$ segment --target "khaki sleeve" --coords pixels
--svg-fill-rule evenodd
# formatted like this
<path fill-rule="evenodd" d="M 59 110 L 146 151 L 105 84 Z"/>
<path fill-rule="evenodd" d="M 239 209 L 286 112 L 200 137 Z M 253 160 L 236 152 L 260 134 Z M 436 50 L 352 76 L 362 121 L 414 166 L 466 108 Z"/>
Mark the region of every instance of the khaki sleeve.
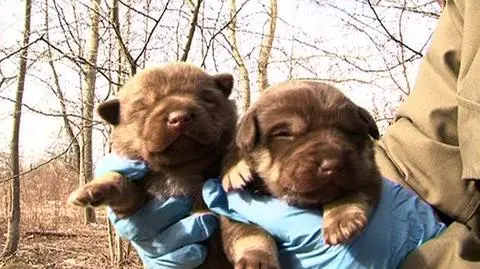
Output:
<path fill-rule="evenodd" d="M 480 179 L 480 105 L 480 0 L 457 0 L 448 2 L 439 20 L 428 51 L 423 58 L 414 89 L 398 109 L 395 122 L 387 128 L 380 144 L 383 152 L 378 157 L 385 156 L 389 159 L 377 161 L 383 174 L 388 177 L 393 177 L 398 181 L 412 189 L 428 202 L 447 215 L 464 223 L 471 218 L 480 203 L 480 194 L 474 181 L 461 179 Z M 387 169 L 382 163 L 391 163 L 391 167 Z"/>
<path fill-rule="evenodd" d="M 462 33 L 462 39 L 460 67 L 457 85 L 458 119 L 457 123 L 458 133 L 458 139 L 463 167 L 462 174 L 462 179 L 480 179 L 480 49 L 480 1 L 465 1 L 464 10 L 464 17 Z"/>

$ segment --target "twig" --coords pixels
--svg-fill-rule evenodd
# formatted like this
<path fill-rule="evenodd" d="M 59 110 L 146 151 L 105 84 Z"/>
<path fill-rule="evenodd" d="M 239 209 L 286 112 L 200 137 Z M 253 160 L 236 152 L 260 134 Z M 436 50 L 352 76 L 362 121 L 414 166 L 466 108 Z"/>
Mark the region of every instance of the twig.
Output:
<path fill-rule="evenodd" d="M 42 236 L 47 236 L 62 237 L 66 237 L 71 238 L 78 237 L 78 234 L 64 232 L 56 231 L 49 231 L 36 230 L 32 231 L 27 231 L 24 233 L 28 236 L 33 236 L 37 235 Z"/>
<path fill-rule="evenodd" d="M 83 117 L 75 114 L 71 114 L 67 113 L 63 114 L 57 114 L 44 112 L 36 109 L 24 103 L 21 104 L 21 105 L 26 108 L 30 111 L 34 112 L 43 116 L 52 117 L 72 117 L 80 119 L 84 119 Z M 0 96 L 0 99 L 3 100 L 9 101 L 14 103 L 16 102 L 15 100 L 4 96 Z M 100 121 L 92 120 L 92 124 L 101 124 L 101 122 Z"/>
<path fill-rule="evenodd" d="M 201 66 L 204 67 L 206 62 L 206 58 L 207 58 L 210 48 L 212 45 L 216 37 L 222 33 L 225 29 L 231 25 L 232 21 L 236 19 L 240 11 L 242 10 L 249 0 L 246 1 L 242 3 L 242 4 L 237 10 L 234 15 L 230 17 L 229 21 L 213 34 L 208 42 L 204 56 L 202 60 L 202 62 Z M 217 22 L 218 22 L 220 16 L 217 16 L 217 18 L 215 22 L 215 28 L 212 30 L 215 30 Z"/>
<path fill-rule="evenodd" d="M 156 19 L 151 16 L 150 15 L 143 12 L 134 8 L 123 1 L 122 0 L 118 0 L 118 2 L 122 4 L 122 5 L 135 12 L 151 20 L 156 21 Z"/>
<path fill-rule="evenodd" d="M 19 177 L 29 173 L 37 169 L 50 163 L 64 155 L 69 151 L 72 146 L 74 142 L 74 140 L 72 140 L 65 150 L 56 156 L 55 156 L 49 160 L 48 160 L 37 165 L 28 170 L 18 174 Z M 8 182 L 13 179 L 16 175 L 15 175 L 0 181 L 0 184 L 7 182 Z M 82 131 L 82 129 L 80 129 L 75 137 L 77 138 L 78 136 Z"/>
<path fill-rule="evenodd" d="M 76 251 L 68 250 L 52 246 L 46 245 L 42 245 L 41 248 L 44 249 L 54 250 L 67 253 L 76 254 L 78 255 L 79 254 L 89 257 L 96 258 L 98 258 L 98 256 L 97 254 L 93 254 L 86 252 L 80 251 Z"/>
<path fill-rule="evenodd" d="M 140 58 L 143 54 L 147 47 L 156 28 L 160 22 L 167 10 L 170 0 L 168 0 L 161 14 L 157 20 L 156 19 L 155 24 L 151 30 L 149 36 L 148 36 L 146 41 L 145 41 L 144 45 L 141 50 L 137 57 L 135 58 L 134 63 L 136 64 Z"/>
<path fill-rule="evenodd" d="M 423 57 L 423 54 L 413 49 L 392 35 L 382 22 L 375 9 L 372 4 L 370 0 L 367 0 L 367 2 L 370 8 L 373 12 L 376 18 L 380 25 L 385 31 L 390 38 L 396 42 L 400 44 L 415 54 L 421 57 Z"/>
<path fill-rule="evenodd" d="M 110 83 L 118 86 L 122 86 L 119 83 L 112 81 L 110 77 L 102 71 L 99 67 L 94 64 L 93 64 L 86 59 L 82 57 L 77 55 L 73 57 L 64 52 L 59 48 L 55 46 L 48 41 L 43 38 L 43 35 L 40 39 L 44 42 L 49 46 L 70 60 L 76 63 L 78 58 L 83 64 L 86 64 L 92 67 L 104 77 Z"/>
<path fill-rule="evenodd" d="M 11 53 L 0 59 L 0 63 L 25 49 L 26 49 L 35 43 L 41 40 L 42 40 L 44 35 L 42 35 L 36 39 L 28 44 L 18 49 Z"/>

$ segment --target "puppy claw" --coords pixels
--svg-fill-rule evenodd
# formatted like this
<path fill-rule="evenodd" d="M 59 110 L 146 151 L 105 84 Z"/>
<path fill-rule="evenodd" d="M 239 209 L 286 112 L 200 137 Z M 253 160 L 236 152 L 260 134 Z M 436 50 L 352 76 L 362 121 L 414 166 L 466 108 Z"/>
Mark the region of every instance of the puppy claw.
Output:
<path fill-rule="evenodd" d="M 361 232 L 366 226 L 368 222 L 368 214 L 364 207 L 353 205 L 337 207 L 325 212 L 324 219 L 324 226 L 323 231 L 325 244 L 334 245 L 345 243 Z"/>
<path fill-rule="evenodd" d="M 244 160 L 241 160 L 227 171 L 223 177 L 222 181 L 222 185 L 225 191 L 228 192 L 232 190 L 240 190 L 244 188 L 248 182 L 252 181 L 253 178 L 250 167 L 246 163 Z"/>
<path fill-rule="evenodd" d="M 244 253 L 243 257 L 238 260 L 235 264 L 234 268 L 237 269 L 279 269 L 281 268 L 277 261 L 272 259 L 271 254 L 270 256 L 267 252 L 255 250 L 257 251 L 249 251 Z"/>

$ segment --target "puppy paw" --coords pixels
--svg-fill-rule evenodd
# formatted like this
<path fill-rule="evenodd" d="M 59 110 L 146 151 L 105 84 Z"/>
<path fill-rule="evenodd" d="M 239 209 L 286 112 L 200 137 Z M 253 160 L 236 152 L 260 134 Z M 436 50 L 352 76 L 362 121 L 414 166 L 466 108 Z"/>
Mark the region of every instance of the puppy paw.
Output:
<path fill-rule="evenodd" d="M 264 251 L 256 250 L 251 250 L 253 251 L 248 251 L 244 253 L 242 257 L 235 263 L 234 268 L 237 269 L 279 269 L 281 268 L 279 264 L 268 252 Z"/>
<path fill-rule="evenodd" d="M 324 240 L 326 244 L 333 245 L 345 243 L 361 232 L 366 226 L 368 222 L 368 213 L 365 208 L 354 204 L 349 205 L 344 205 L 331 208 L 324 212 L 324 229 L 323 227 Z"/>
<path fill-rule="evenodd" d="M 225 191 L 229 192 L 227 191 L 242 189 L 246 186 L 247 183 L 253 180 L 253 176 L 249 167 L 244 160 L 241 160 L 227 171 L 223 176 L 222 181 L 222 185 Z"/>
<path fill-rule="evenodd" d="M 99 178 L 96 178 L 92 181 L 80 187 L 69 195 L 68 199 L 68 203 L 71 204 L 84 207 L 89 206 L 95 207 L 106 204 L 110 201 L 117 199 L 121 192 L 119 191 L 123 186 L 123 177 L 119 174 L 114 172 L 110 172 Z"/>

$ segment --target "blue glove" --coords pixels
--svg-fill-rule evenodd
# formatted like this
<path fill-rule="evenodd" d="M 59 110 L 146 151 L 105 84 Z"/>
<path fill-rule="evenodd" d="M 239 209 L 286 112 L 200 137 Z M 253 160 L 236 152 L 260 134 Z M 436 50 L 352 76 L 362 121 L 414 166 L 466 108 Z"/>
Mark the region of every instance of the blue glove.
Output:
<path fill-rule="evenodd" d="M 170 198 L 166 202 L 162 202 L 156 199 L 152 200 L 133 215 L 120 219 L 109 209 L 108 216 L 119 235 L 130 241 L 144 264 L 149 268 L 154 269 L 172 268 L 183 269 L 196 268 L 204 262 L 207 254 L 207 246 L 200 243 L 206 240 L 214 233 L 217 226 L 217 221 L 213 214 L 207 213 L 189 215 L 191 205 L 189 199 L 181 198 Z"/>
<path fill-rule="evenodd" d="M 112 171 L 117 172 L 121 174 L 129 180 L 141 180 L 149 171 L 147 163 L 141 160 L 134 160 L 125 158 L 120 156 L 113 153 L 110 153 L 101 158 L 98 162 L 95 169 L 95 174 L 97 177 L 107 172 Z"/>
<path fill-rule="evenodd" d="M 185 197 L 172 197 L 165 201 L 154 199 L 145 205 L 133 215 L 120 219 L 108 208 L 108 217 L 115 227 L 117 233 L 131 242 L 142 261 L 148 268 L 155 269 L 172 268 L 183 269 L 196 268 L 204 262 L 207 254 L 207 247 L 201 243 L 208 239 L 214 232 L 218 225 L 215 216 L 210 213 L 196 214 L 190 215 L 192 205 L 190 200 Z M 118 172 L 130 180 L 141 180 L 149 171 L 146 163 L 138 160 L 129 160 L 110 153 L 99 161 L 96 168 L 96 177 L 108 171 L 114 171 Z"/>
<path fill-rule="evenodd" d="M 445 229 L 445 225 L 437 220 L 431 207 L 408 190 L 388 180 L 383 180 L 382 197 L 377 209 L 373 212 L 371 221 L 363 232 L 355 238 L 351 243 L 333 246 L 327 245 L 323 242 L 322 226 L 323 220 L 321 210 L 305 210 L 290 206 L 279 200 L 266 196 L 256 195 L 246 191 L 225 193 L 218 179 L 210 179 L 204 184 L 203 195 L 204 200 L 211 210 L 217 213 L 245 223 L 253 223 L 268 231 L 275 239 L 278 245 L 280 262 L 283 268 L 295 269 L 304 268 L 327 268 L 338 269 L 371 268 L 385 269 L 398 268 L 410 252 L 429 239 L 435 237 Z"/>

